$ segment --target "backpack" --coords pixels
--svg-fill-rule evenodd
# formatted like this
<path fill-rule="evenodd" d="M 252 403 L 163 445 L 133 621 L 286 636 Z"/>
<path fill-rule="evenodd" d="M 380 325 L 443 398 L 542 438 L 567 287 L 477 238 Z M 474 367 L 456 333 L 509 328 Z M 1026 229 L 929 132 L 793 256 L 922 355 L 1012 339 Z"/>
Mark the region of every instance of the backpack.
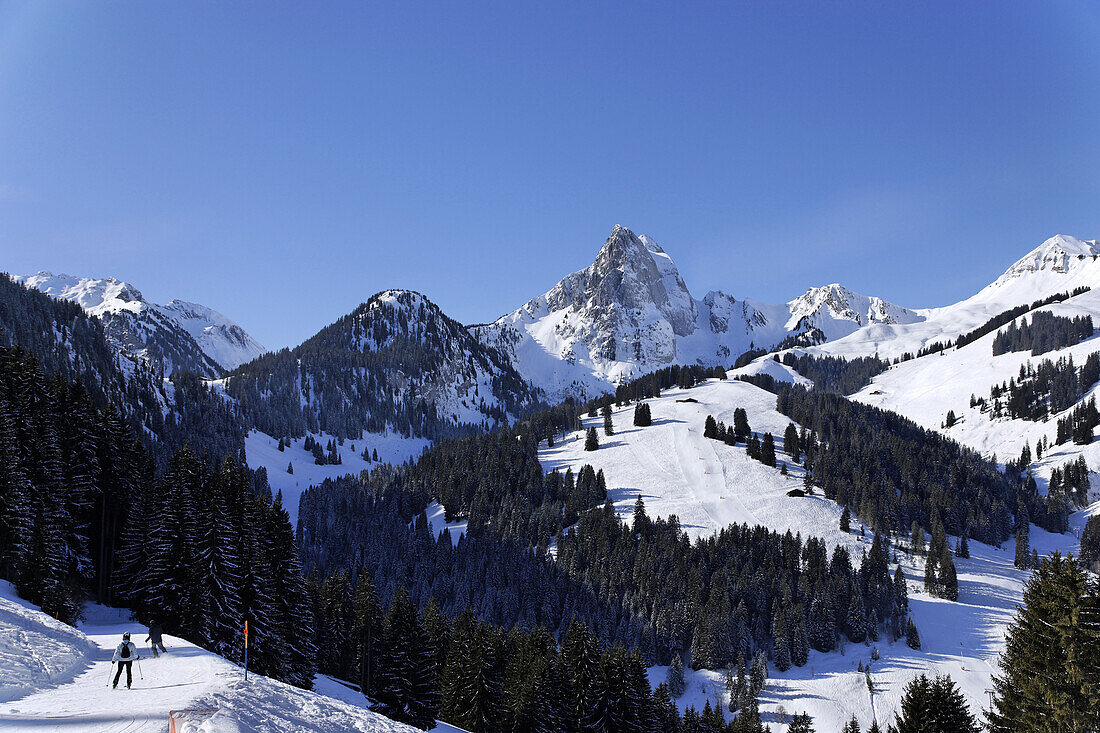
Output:
<path fill-rule="evenodd" d="M 125 660 L 130 658 L 130 642 L 124 642 L 121 646 L 119 654 L 120 658 Z"/>

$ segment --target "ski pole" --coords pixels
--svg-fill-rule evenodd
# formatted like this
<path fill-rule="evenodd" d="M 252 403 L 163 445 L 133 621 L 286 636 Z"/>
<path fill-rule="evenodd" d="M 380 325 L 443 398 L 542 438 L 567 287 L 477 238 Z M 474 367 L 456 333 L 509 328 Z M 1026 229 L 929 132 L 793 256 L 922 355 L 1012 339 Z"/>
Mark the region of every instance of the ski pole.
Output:
<path fill-rule="evenodd" d="M 111 683 L 111 675 L 113 671 L 114 660 L 111 661 L 111 665 L 109 668 L 109 673 L 108 677 L 107 686 L 109 687 Z"/>
<path fill-rule="evenodd" d="M 144 679 L 143 676 L 141 669 L 140 662 L 140 657 L 137 657 L 136 661 L 139 672 L 139 677 L 142 681 Z"/>

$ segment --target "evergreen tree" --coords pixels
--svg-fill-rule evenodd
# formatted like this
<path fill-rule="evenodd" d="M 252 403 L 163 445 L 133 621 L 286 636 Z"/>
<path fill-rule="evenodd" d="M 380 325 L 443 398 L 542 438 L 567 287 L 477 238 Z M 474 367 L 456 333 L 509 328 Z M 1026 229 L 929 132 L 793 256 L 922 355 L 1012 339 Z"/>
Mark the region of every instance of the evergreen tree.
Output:
<path fill-rule="evenodd" d="M 1029 527 L 1028 523 L 1021 523 L 1017 530 L 1015 540 L 1015 556 L 1014 563 L 1016 567 L 1023 569 L 1028 569 L 1030 563 Z"/>
<path fill-rule="evenodd" d="M 380 682 L 380 653 L 384 629 L 380 603 L 367 573 L 361 571 L 355 591 L 352 607 L 354 621 L 352 629 L 352 639 L 356 649 L 356 667 L 359 671 L 358 678 L 361 689 L 366 696 L 376 699 Z"/>
<path fill-rule="evenodd" d="M 867 637 L 867 619 L 865 606 L 857 584 L 854 586 L 846 620 L 846 632 L 848 637 L 852 642 L 859 643 L 864 641 Z"/>
<path fill-rule="evenodd" d="M 798 430 L 794 423 L 788 423 L 784 433 L 784 451 L 791 457 L 794 462 L 798 463 L 801 459 L 801 449 Z"/>
<path fill-rule="evenodd" d="M 1086 572 L 1071 558 L 1064 558 L 1056 553 L 1040 562 L 1025 586 L 1024 601 L 1008 631 L 1005 651 L 1001 656 L 1000 674 L 994 676 L 993 709 L 986 715 L 990 731 L 1052 733 L 1056 731 L 1100 730 L 1100 612 L 1100 594 L 1095 584 L 1090 587 Z"/>
<path fill-rule="evenodd" d="M 650 525 L 650 521 L 645 511 L 644 503 L 640 494 L 639 494 L 634 505 L 632 527 L 633 533 L 637 535 L 644 535 L 648 530 Z"/>
<path fill-rule="evenodd" d="M 762 439 L 760 447 L 760 461 L 765 465 L 772 467 L 776 467 L 776 459 L 774 439 L 770 432 L 766 432 Z"/>
<path fill-rule="evenodd" d="M 747 418 L 747 413 L 744 408 L 735 408 L 734 417 L 733 431 L 735 438 L 739 441 L 745 441 L 748 437 L 751 431 Z"/>
<path fill-rule="evenodd" d="M 712 415 L 708 415 L 705 421 L 704 430 L 704 437 L 711 439 L 718 439 L 717 423 Z"/>
<path fill-rule="evenodd" d="M 839 529 L 846 534 L 850 532 L 850 509 L 845 505 L 840 520 Z"/>
<path fill-rule="evenodd" d="M 666 681 L 669 691 L 673 698 L 678 698 L 683 695 L 685 686 L 683 662 L 679 654 L 674 654 L 670 665 L 668 669 Z"/>
<path fill-rule="evenodd" d="M 919 634 L 916 626 L 911 617 L 907 619 L 906 630 L 906 645 L 912 649 L 917 650 L 921 649 L 921 643 Z"/>
<path fill-rule="evenodd" d="M 603 426 L 605 435 L 610 436 L 614 434 L 612 418 L 612 411 L 610 405 L 606 405 L 602 408 Z"/>
<path fill-rule="evenodd" d="M 812 724 L 812 718 L 805 712 L 800 715 L 795 715 L 792 719 L 788 727 L 788 733 L 814 733 L 815 730 Z"/>
<path fill-rule="evenodd" d="M 936 584 L 937 591 L 939 596 L 951 601 L 957 601 L 958 597 L 958 582 L 956 569 L 950 553 L 945 546 L 938 569 Z"/>
<path fill-rule="evenodd" d="M 965 529 L 963 533 L 960 537 L 956 549 L 956 556 L 963 559 L 968 559 L 970 556 L 967 535 Z"/>
<path fill-rule="evenodd" d="M 907 685 L 902 698 L 900 711 L 895 714 L 892 730 L 902 733 L 977 733 L 980 729 L 962 693 L 947 674 L 931 680 L 922 674 Z"/>
<path fill-rule="evenodd" d="M 790 639 L 786 622 L 782 615 L 777 612 L 773 621 L 773 633 L 774 659 L 776 667 L 779 671 L 784 672 L 790 669 L 792 665 L 790 651 Z"/>
<path fill-rule="evenodd" d="M 584 448 L 585 451 L 594 451 L 598 449 L 599 445 L 599 440 L 595 427 L 591 427 L 587 430 Z"/>

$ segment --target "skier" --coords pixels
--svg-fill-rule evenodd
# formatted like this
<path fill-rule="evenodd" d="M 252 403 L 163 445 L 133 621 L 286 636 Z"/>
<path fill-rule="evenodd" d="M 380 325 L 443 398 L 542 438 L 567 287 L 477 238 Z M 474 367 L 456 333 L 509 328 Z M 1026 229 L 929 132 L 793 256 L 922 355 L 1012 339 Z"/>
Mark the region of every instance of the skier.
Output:
<path fill-rule="evenodd" d="M 113 680 L 112 689 L 116 689 L 124 667 L 126 672 L 126 685 L 127 689 L 131 689 L 132 679 L 132 673 L 131 669 L 134 660 L 138 659 L 136 647 L 130 640 L 130 633 L 126 631 L 123 635 L 123 640 L 116 649 L 111 663 L 118 663 L 118 668 Z"/>
<path fill-rule="evenodd" d="M 161 625 L 155 621 L 149 626 L 149 634 L 145 642 L 151 642 L 152 657 L 158 658 L 158 647 L 161 652 L 168 653 L 163 643 L 162 636 L 163 631 Z"/>

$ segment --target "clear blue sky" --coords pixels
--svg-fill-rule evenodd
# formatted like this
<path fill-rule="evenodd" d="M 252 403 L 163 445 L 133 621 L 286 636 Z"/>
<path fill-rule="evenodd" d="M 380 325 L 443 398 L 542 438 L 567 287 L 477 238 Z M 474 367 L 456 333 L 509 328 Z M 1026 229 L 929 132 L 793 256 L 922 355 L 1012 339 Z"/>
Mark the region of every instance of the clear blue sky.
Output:
<path fill-rule="evenodd" d="M 0 271 L 46 270 L 126 278 L 159 303 L 180 296 L 226 312 L 271 348 L 297 343 L 384 287 L 417 288 L 462 322 L 489 321 L 551 287 L 564 273 L 586 266 L 616 222 L 651 235 L 672 254 L 697 298 L 712 288 L 771 302 L 791 299 L 810 285 L 838 281 L 911 307 L 942 305 L 968 296 L 1050 234 L 1100 238 L 1100 9 L 1096 2 L 926 2 L 530 3 L 0 2 Z"/>

